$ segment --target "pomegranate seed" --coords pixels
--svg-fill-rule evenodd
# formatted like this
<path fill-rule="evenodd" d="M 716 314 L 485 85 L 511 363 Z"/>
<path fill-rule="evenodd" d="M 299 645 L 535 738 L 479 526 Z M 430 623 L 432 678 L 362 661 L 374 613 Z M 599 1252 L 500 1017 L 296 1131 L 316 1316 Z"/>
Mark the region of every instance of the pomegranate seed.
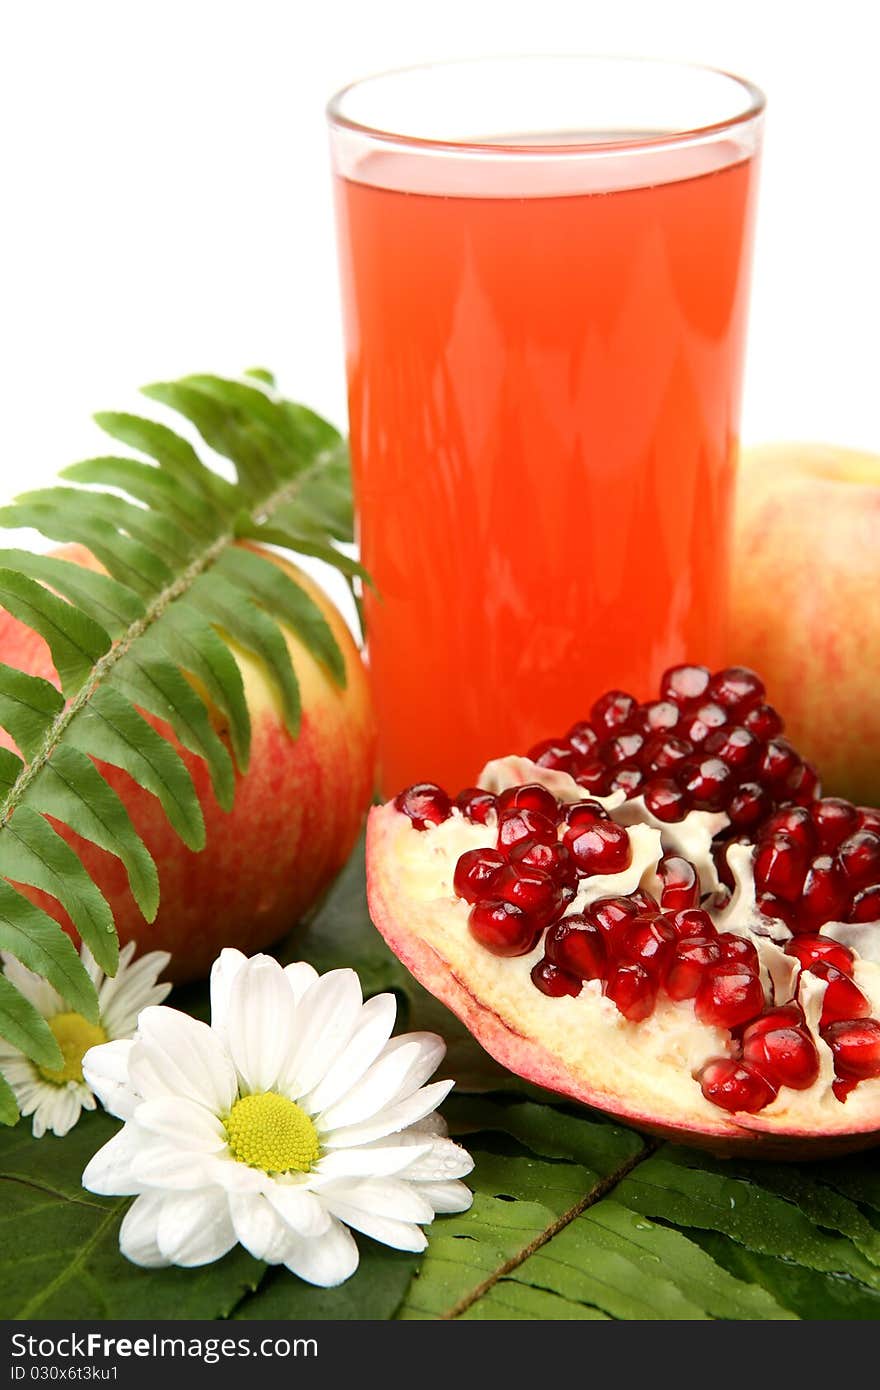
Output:
<path fill-rule="evenodd" d="M 824 996 L 820 1024 L 823 1029 L 840 1020 L 861 1018 L 870 1014 L 870 1002 L 852 979 L 827 961 L 819 960 L 808 967 L 809 972 L 828 982 Z"/>
<path fill-rule="evenodd" d="M 573 725 L 566 735 L 566 740 L 577 753 L 583 758 L 589 758 L 597 752 L 599 744 L 598 736 L 588 721 L 582 721 Z"/>
<path fill-rule="evenodd" d="M 784 948 L 786 953 L 797 958 L 803 968 L 809 969 L 816 961 L 826 961 L 844 974 L 851 974 L 853 962 L 853 953 L 845 946 L 829 938 L 816 935 L 800 935 L 787 942 Z"/>
<path fill-rule="evenodd" d="M 698 1075 L 703 1095 L 707 1100 L 730 1112 L 756 1113 L 772 1102 L 777 1093 L 771 1080 L 750 1064 L 729 1058 L 718 1058 L 707 1063 Z"/>
<path fill-rule="evenodd" d="M 607 765 L 614 767 L 622 763 L 630 762 L 638 757 L 644 743 L 644 738 L 642 734 L 633 731 L 623 733 L 618 735 L 603 747 L 601 755 Z"/>
<path fill-rule="evenodd" d="M 590 799 L 569 804 L 564 811 L 564 818 L 569 826 L 591 825 L 599 821 L 609 821 L 610 817 L 606 809 L 597 802 Z"/>
<path fill-rule="evenodd" d="M 527 839 L 516 844 L 510 851 L 509 862 L 513 865 L 538 869 L 550 875 L 559 886 L 575 888 L 577 880 L 576 866 L 564 844 L 557 842 L 549 844 L 537 840 Z"/>
<path fill-rule="evenodd" d="M 799 899 L 803 888 L 808 865 L 807 851 L 795 840 L 781 833 L 777 833 L 759 843 L 755 856 L 754 871 L 757 889 L 762 893 L 766 892 L 793 904 Z"/>
<path fill-rule="evenodd" d="M 749 710 L 742 720 L 743 724 L 761 743 L 777 737 L 782 734 L 784 727 L 784 722 L 773 706 L 766 704 L 759 704 Z"/>
<path fill-rule="evenodd" d="M 695 997 L 706 969 L 722 960 L 718 942 L 701 938 L 686 938 L 678 941 L 665 979 L 665 989 L 671 999 L 678 1001 Z"/>
<path fill-rule="evenodd" d="M 704 746 L 704 752 L 720 758 L 730 767 L 739 770 L 744 770 L 758 760 L 759 745 L 754 735 L 743 727 L 736 725 L 717 730 L 706 739 Z"/>
<path fill-rule="evenodd" d="M 410 819 L 416 830 L 424 831 L 447 820 L 451 814 L 451 802 L 445 791 L 437 785 L 429 783 L 421 783 L 411 786 L 398 794 L 394 800 L 395 807 Z"/>
<path fill-rule="evenodd" d="M 698 908 L 701 896 L 700 880 L 695 868 L 689 861 L 678 855 L 666 854 L 660 860 L 657 870 L 661 883 L 660 905 L 665 911 L 674 912 L 689 908 Z"/>
<path fill-rule="evenodd" d="M 633 720 L 638 708 L 638 702 L 628 693 L 617 690 L 612 690 L 601 696 L 593 705 L 590 714 L 591 724 L 600 737 L 620 732 Z"/>
<path fill-rule="evenodd" d="M 541 928 L 522 908 L 505 901 L 492 900 L 475 904 L 469 914 L 469 929 L 474 938 L 489 951 L 496 955 L 509 957 L 527 954 L 533 949 L 540 935 Z"/>
<path fill-rule="evenodd" d="M 733 826 L 738 829 L 751 829 L 766 817 L 772 806 L 772 801 L 767 791 L 758 782 L 748 782 L 741 785 L 730 800 L 727 807 L 727 814 Z"/>
<path fill-rule="evenodd" d="M 750 1021 L 762 1011 L 764 1006 L 764 993 L 759 977 L 746 967 L 736 962 L 722 962 L 705 971 L 696 996 L 695 1011 L 701 1022 L 731 1029 Z"/>
<path fill-rule="evenodd" d="M 758 764 L 758 773 L 761 780 L 770 785 L 771 789 L 783 787 L 788 779 L 801 765 L 801 759 L 790 743 L 782 737 L 776 737 L 767 743 Z"/>
<path fill-rule="evenodd" d="M 599 758 L 594 758 L 582 765 L 577 771 L 575 779 L 579 785 L 587 791 L 595 795 L 606 796 L 610 793 L 611 787 L 612 774 L 603 762 Z"/>
<path fill-rule="evenodd" d="M 705 910 L 698 908 L 690 908 L 675 911 L 668 919 L 678 939 L 692 939 L 713 940 L 717 937 L 716 928 L 710 916 Z"/>
<path fill-rule="evenodd" d="M 769 1009 L 763 1014 L 752 1022 L 748 1024 L 743 1033 L 743 1039 L 749 1039 L 762 1035 L 766 1032 L 781 1028 L 802 1027 L 804 1023 L 804 1016 L 798 1004 L 793 1002 L 788 1004 Z"/>
<path fill-rule="evenodd" d="M 848 916 L 849 922 L 869 922 L 880 921 L 880 885 L 874 885 L 860 891 L 855 895 Z"/>
<path fill-rule="evenodd" d="M 545 957 L 534 965 L 530 973 L 533 984 L 542 992 L 551 997 L 558 998 L 566 995 L 576 997 L 581 991 L 582 981 L 567 973 Z"/>
<path fill-rule="evenodd" d="M 560 911 L 563 905 L 557 886 L 551 876 L 540 869 L 522 865 L 506 865 L 497 882 L 497 892 L 493 896 L 521 908 L 542 924 Z"/>
<path fill-rule="evenodd" d="M 845 1080 L 838 1077 L 832 1083 L 832 1091 L 836 1099 L 842 1103 L 845 1103 L 848 1096 L 855 1088 L 858 1083 L 854 1081 Z"/>
<path fill-rule="evenodd" d="M 660 915 L 660 910 L 658 902 L 651 894 L 640 888 L 626 897 L 635 905 L 637 913 L 651 915 Z"/>
<path fill-rule="evenodd" d="M 607 954 L 616 954 L 625 927 L 636 917 L 643 914 L 645 908 L 631 896 L 621 896 L 599 899 L 592 903 L 585 914 L 588 921 L 596 926 L 601 933 L 605 942 Z"/>
<path fill-rule="evenodd" d="M 571 853 L 581 873 L 587 875 L 620 873 L 628 867 L 632 857 L 628 834 L 625 828 L 610 821 L 598 821 L 590 825 L 578 825 L 570 827 L 565 833 L 564 842 Z"/>
<path fill-rule="evenodd" d="M 880 834 L 864 830 L 860 830 L 847 838 L 838 848 L 837 859 L 846 877 L 852 886 L 859 887 L 877 883 L 880 878 Z"/>
<path fill-rule="evenodd" d="M 821 791 L 820 779 L 814 767 L 808 763 L 804 763 L 788 777 L 786 784 L 787 794 L 800 806 L 810 806 Z"/>
<path fill-rule="evenodd" d="M 840 798 L 824 798 L 813 803 L 810 813 L 817 832 L 820 850 L 827 854 L 833 853 L 842 841 L 859 829 L 859 813 L 852 804 Z"/>
<path fill-rule="evenodd" d="M 619 952 L 622 959 L 640 964 L 656 978 L 662 977 L 671 960 L 676 941 L 675 932 L 661 917 L 638 916 L 622 930 Z"/>
<path fill-rule="evenodd" d="M 654 777 L 646 785 L 644 794 L 645 804 L 648 810 L 659 820 L 667 823 L 682 820 L 691 808 L 690 799 L 674 780 L 668 777 Z"/>
<path fill-rule="evenodd" d="M 834 1022 L 828 1028 L 824 1036 L 834 1056 L 836 1070 L 840 1077 L 854 1082 L 880 1076 L 880 1022 L 872 1018 L 856 1018 Z"/>
<path fill-rule="evenodd" d="M 682 665 L 669 669 L 662 675 L 660 688 L 662 699 L 682 705 L 701 698 L 707 690 L 711 674 L 707 668 L 700 666 Z"/>
<path fill-rule="evenodd" d="M 545 950 L 548 958 L 562 970 L 582 980 L 590 980 L 604 977 L 607 959 L 605 939 L 599 927 L 584 914 L 575 913 L 563 918 L 548 929 L 545 941 Z"/>
<path fill-rule="evenodd" d="M 558 815 L 558 804 L 556 799 L 548 789 L 539 784 L 524 784 L 509 788 L 499 794 L 497 802 L 499 812 L 513 808 L 518 809 L 527 809 L 539 812 L 551 821 L 555 821 Z"/>
<path fill-rule="evenodd" d="M 670 731 L 676 727 L 680 716 L 680 710 L 676 704 L 667 700 L 662 700 L 643 704 L 638 710 L 636 722 L 646 735 Z"/>
<path fill-rule="evenodd" d="M 693 745 L 684 739 L 667 734 L 658 734 L 651 738 L 644 748 L 643 759 L 645 766 L 652 772 L 664 771 L 673 767 L 693 754 Z"/>
<path fill-rule="evenodd" d="M 494 795 L 477 787 L 469 787 L 459 793 L 455 800 L 455 805 L 468 820 L 476 823 L 487 824 L 491 813 L 496 809 L 496 799 Z"/>
<path fill-rule="evenodd" d="M 795 806 L 781 808 L 769 817 L 761 829 L 760 836 L 762 840 L 781 833 L 803 846 L 810 857 L 816 851 L 817 838 L 811 815 L 807 809 Z"/>
<path fill-rule="evenodd" d="M 730 667 L 716 673 L 709 682 L 708 693 L 714 701 L 739 715 L 760 704 L 765 694 L 765 687 L 760 678 L 750 669 L 742 667 Z"/>
<path fill-rule="evenodd" d="M 756 904 L 760 912 L 769 919 L 781 921 L 790 930 L 795 932 L 798 928 L 796 908 L 769 894 L 762 894 L 757 897 Z"/>
<path fill-rule="evenodd" d="M 868 807 L 858 807 L 859 823 L 859 829 L 868 831 L 880 835 L 880 809 Z"/>
<path fill-rule="evenodd" d="M 498 821 L 498 847 L 508 849 L 526 839 L 532 838 L 544 843 L 552 844 L 557 842 L 557 829 L 555 823 L 539 812 L 525 808 L 512 808 L 499 814 Z"/>
<path fill-rule="evenodd" d="M 803 1090 L 812 1086 L 819 1074 L 819 1058 L 815 1044 L 805 1029 L 798 1027 L 777 1027 L 768 1029 L 759 1034 L 746 1033 L 743 1044 L 743 1060 L 757 1068 L 760 1073 L 778 1086 L 787 1086 L 796 1090 Z"/>
<path fill-rule="evenodd" d="M 723 960 L 736 962 L 744 966 L 757 975 L 759 971 L 759 960 L 756 948 L 752 941 L 733 933 L 724 932 L 719 934 L 717 938 Z"/>
<path fill-rule="evenodd" d="M 526 756 L 537 765 L 553 770 L 562 771 L 574 775 L 580 764 L 580 758 L 573 748 L 562 739 L 550 738 L 533 745 Z"/>
<path fill-rule="evenodd" d="M 681 733 L 695 745 L 702 745 L 713 732 L 724 727 L 728 720 L 727 711 L 721 706 L 713 702 L 705 702 L 698 707 L 694 713 L 686 715 L 682 721 Z"/>
<path fill-rule="evenodd" d="M 798 910 L 798 920 L 801 931 L 813 931 L 828 921 L 843 921 L 850 904 L 849 895 L 843 874 L 833 859 L 825 854 L 813 860 L 806 877 Z"/>
<path fill-rule="evenodd" d="M 634 764 L 630 765 L 624 764 L 615 768 L 611 783 L 611 790 L 623 790 L 628 800 L 638 795 L 645 779 L 645 775 L 641 768 Z"/>
<path fill-rule="evenodd" d="M 477 848 L 464 853 L 459 857 L 454 873 L 453 884 L 455 893 L 469 903 L 473 903 L 498 896 L 494 889 L 506 864 L 505 857 L 496 850 L 489 848 Z"/>
<path fill-rule="evenodd" d="M 657 984 L 643 965 L 634 962 L 621 964 L 614 969 L 606 984 L 605 993 L 615 1004 L 622 1015 L 632 1022 L 642 1021 L 653 1012 L 657 995 Z"/>
<path fill-rule="evenodd" d="M 705 757 L 686 764 L 679 775 L 684 789 L 689 795 L 694 808 L 698 810 L 717 811 L 723 808 L 734 787 L 733 773 L 726 763 L 715 757 Z"/>

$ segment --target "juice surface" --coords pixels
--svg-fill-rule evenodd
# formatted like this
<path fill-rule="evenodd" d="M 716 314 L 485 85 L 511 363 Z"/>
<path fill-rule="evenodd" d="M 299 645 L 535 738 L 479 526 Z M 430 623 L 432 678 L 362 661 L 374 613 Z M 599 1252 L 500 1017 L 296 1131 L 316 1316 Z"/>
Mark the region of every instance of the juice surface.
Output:
<path fill-rule="evenodd" d="M 616 685 L 646 698 L 665 666 L 687 658 L 717 666 L 724 657 L 725 581 L 737 436 L 756 161 L 748 157 L 711 172 L 691 166 L 662 183 L 511 196 L 404 191 L 406 178 L 337 179 L 351 435 L 362 558 L 381 596 L 366 595 L 368 661 L 379 713 L 381 786 L 387 796 L 413 780 L 435 780 L 453 790 L 474 780 L 485 760 L 565 731 L 603 690 Z"/>

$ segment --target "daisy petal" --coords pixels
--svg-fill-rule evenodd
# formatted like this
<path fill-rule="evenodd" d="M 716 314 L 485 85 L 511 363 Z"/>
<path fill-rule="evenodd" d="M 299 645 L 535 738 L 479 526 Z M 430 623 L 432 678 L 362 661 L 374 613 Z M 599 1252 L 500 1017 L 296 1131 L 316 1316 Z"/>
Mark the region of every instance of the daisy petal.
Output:
<path fill-rule="evenodd" d="M 229 1052 L 246 1092 L 260 1093 L 276 1089 L 280 1073 L 293 1053 L 295 1045 L 294 1003 L 281 966 L 270 956 L 259 955 L 250 959 L 237 972 L 231 983 L 226 1016 L 226 1027 Z"/>
<path fill-rule="evenodd" d="M 362 1146 L 338 1149 L 324 1154 L 315 1167 L 315 1173 L 322 1180 L 335 1180 L 339 1178 L 353 1178 L 395 1175 L 405 1171 L 408 1178 L 410 1165 L 420 1157 L 429 1155 L 433 1146 L 430 1140 L 426 1140 L 419 1148 L 394 1143 L 383 1146 Z"/>
<path fill-rule="evenodd" d="M 301 1236 L 314 1237 L 322 1235 L 330 1226 L 331 1218 L 313 1192 L 300 1185 L 290 1185 L 275 1181 L 268 1185 L 265 1192 L 266 1197 L 292 1231 Z"/>
<path fill-rule="evenodd" d="M 344 1096 L 357 1084 L 388 1042 L 396 1017 L 397 1002 L 393 994 L 385 993 L 373 997 L 362 1006 L 356 1028 L 348 1044 L 321 1081 L 303 1100 L 304 1107 L 313 1115 L 326 1109 Z"/>
<path fill-rule="evenodd" d="M 318 973 L 312 966 L 305 962 L 294 962 L 284 967 L 284 973 L 293 994 L 296 1004 L 300 1001 L 307 990 L 318 978 Z"/>
<path fill-rule="evenodd" d="M 132 1050 L 129 1066 L 130 1085 L 146 1100 L 169 1096 L 185 1097 L 217 1113 L 227 1112 L 238 1095 L 235 1070 L 220 1041 L 207 1025 L 179 1011 L 163 1006 L 146 1008 L 140 1015 L 135 1046 Z"/>
<path fill-rule="evenodd" d="M 464 1148 L 447 1139 L 435 1139 L 426 1152 L 415 1147 L 411 1148 L 412 1161 L 401 1174 L 409 1181 L 440 1183 L 460 1178 L 471 1172 L 474 1166 L 474 1161 Z"/>
<path fill-rule="evenodd" d="M 375 1214 L 352 1206 L 340 1200 L 333 1205 L 333 1214 L 347 1225 L 380 1242 L 393 1248 L 414 1252 L 420 1252 L 427 1247 L 427 1238 L 419 1225 L 411 1224 L 401 1220 Z"/>
<path fill-rule="evenodd" d="M 217 1117 L 195 1102 L 178 1097 L 167 1096 L 159 1099 L 142 1102 L 135 1111 L 135 1120 L 143 1129 L 177 1143 L 190 1152 L 216 1153 L 227 1146 L 227 1136 L 223 1125 Z"/>
<path fill-rule="evenodd" d="M 210 1185 L 213 1175 L 212 1156 L 201 1152 L 188 1151 L 171 1142 L 154 1135 L 143 1135 L 146 1142 L 142 1142 L 131 1157 L 130 1168 L 132 1179 L 138 1183 L 138 1190 L 144 1187 L 165 1188 L 180 1191 L 200 1189 Z"/>
<path fill-rule="evenodd" d="M 230 1216 L 227 1195 L 219 1189 L 208 1189 L 200 1192 L 164 1194 L 158 1218 L 156 1242 L 160 1251 L 171 1263 L 185 1267 L 196 1267 L 211 1263 L 226 1254 L 236 1244 L 236 1236 Z"/>
<path fill-rule="evenodd" d="M 309 987 L 298 1004 L 296 1022 L 296 1045 L 279 1082 L 279 1089 L 294 1098 L 300 1097 L 313 1089 L 323 1078 L 349 1042 L 356 1028 L 363 1002 L 359 978 L 353 969 L 332 970 L 319 977 Z"/>
<path fill-rule="evenodd" d="M 139 1150 L 143 1148 L 147 1137 L 134 1123 L 126 1123 L 121 1130 L 97 1151 L 87 1165 L 81 1179 L 83 1188 L 99 1195 L 120 1196 L 132 1195 L 141 1191 L 142 1185 L 132 1174 L 132 1163 Z"/>
<path fill-rule="evenodd" d="M 431 1204 L 435 1213 L 446 1214 L 463 1212 L 469 1209 L 473 1202 L 473 1194 L 465 1184 L 457 1181 L 431 1183 L 418 1183 L 418 1190 Z"/>
<path fill-rule="evenodd" d="M 156 1240 L 159 1216 L 165 1197 L 160 1193 L 148 1193 L 137 1197 L 125 1216 L 120 1229 L 119 1244 L 121 1253 L 133 1263 L 146 1268 L 167 1267 L 171 1262 L 159 1249 Z"/>
<path fill-rule="evenodd" d="M 128 943 L 121 954 L 119 968 L 115 977 L 104 980 L 99 992 L 99 1009 L 102 1025 L 110 1038 L 130 1037 L 137 1025 L 138 1017 L 144 1008 L 162 1003 L 172 989 L 169 981 L 158 983 L 158 977 L 171 960 L 170 953 L 163 951 L 148 952 L 129 965 L 130 956 L 122 961 L 132 943 Z"/>
<path fill-rule="evenodd" d="M 420 1194 L 414 1185 L 392 1178 L 366 1178 L 362 1179 L 341 1179 L 322 1188 L 321 1199 L 327 1209 L 351 1226 L 350 1216 L 342 1211 L 342 1206 L 349 1213 L 355 1210 L 370 1216 L 385 1217 L 407 1224 L 430 1222 L 434 1214 L 430 1202 Z"/>
<path fill-rule="evenodd" d="M 214 962 L 210 975 L 211 1026 L 213 1031 L 225 1040 L 227 1009 L 232 982 L 240 969 L 246 963 L 247 957 L 239 950 L 232 948 L 225 948 Z"/>
<path fill-rule="evenodd" d="M 75 1084 L 68 1084 L 62 1087 L 50 1085 L 43 1087 L 34 1111 L 33 1130 L 35 1137 L 41 1137 L 48 1129 L 58 1137 L 64 1137 L 76 1124 L 80 1116 L 82 1108 L 81 1092 L 86 1088 Z"/>
<path fill-rule="evenodd" d="M 333 1149 L 368 1143 L 407 1128 L 422 1119 L 439 1105 L 452 1088 L 453 1080 L 431 1083 L 401 1101 L 397 1102 L 363 1122 L 322 1133 L 322 1146 Z"/>
<path fill-rule="evenodd" d="M 2 951 L 0 955 L 6 977 L 35 1007 L 46 1019 L 67 1008 L 60 994 L 42 977 L 21 964 L 10 952 Z"/>
<path fill-rule="evenodd" d="M 107 1111 L 121 1119 L 129 1120 L 139 1099 L 128 1083 L 130 1053 L 134 1044 L 132 1040 L 117 1040 L 91 1048 L 84 1055 L 82 1064 L 84 1079 Z"/>
<path fill-rule="evenodd" d="M 319 1130 L 330 1130 L 359 1123 L 418 1089 L 435 1070 L 445 1054 L 445 1043 L 437 1035 L 428 1033 L 411 1033 L 391 1040 L 357 1085 L 343 1099 L 320 1115 L 317 1122 Z"/>
<path fill-rule="evenodd" d="M 359 1258 L 357 1246 L 350 1232 L 338 1221 L 333 1220 L 326 1234 L 313 1238 L 291 1237 L 284 1262 L 288 1269 L 303 1280 L 320 1287 L 335 1287 L 347 1280 L 357 1269 Z"/>
<path fill-rule="evenodd" d="M 291 1230 L 278 1212 L 263 1194 L 230 1193 L 228 1197 L 229 1211 L 238 1241 L 257 1259 L 270 1264 L 280 1264 L 285 1257 L 291 1236 Z"/>

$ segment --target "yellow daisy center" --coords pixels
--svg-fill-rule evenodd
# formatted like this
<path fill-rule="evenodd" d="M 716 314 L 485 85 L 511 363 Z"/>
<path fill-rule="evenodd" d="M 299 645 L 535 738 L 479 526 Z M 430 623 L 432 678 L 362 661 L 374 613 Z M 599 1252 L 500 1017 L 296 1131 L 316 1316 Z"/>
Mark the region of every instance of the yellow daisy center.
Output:
<path fill-rule="evenodd" d="M 106 1031 L 99 1025 L 93 1023 L 77 1012 L 61 1012 L 46 1021 L 58 1043 L 64 1060 L 60 1068 L 38 1067 L 40 1074 L 44 1080 L 60 1086 L 70 1082 L 83 1082 L 82 1060 L 85 1054 L 91 1047 L 105 1043 L 107 1039 Z"/>
<path fill-rule="evenodd" d="M 268 1172 L 284 1173 L 289 1171 L 308 1172 L 320 1155 L 318 1136 L 312 1121 L 303 1109 L 290 1099 L 273 1092 L 243 1096 L 234 1104 L 225 1121 L 225 1126 L 230 1150 L 235 1160 Z"/>

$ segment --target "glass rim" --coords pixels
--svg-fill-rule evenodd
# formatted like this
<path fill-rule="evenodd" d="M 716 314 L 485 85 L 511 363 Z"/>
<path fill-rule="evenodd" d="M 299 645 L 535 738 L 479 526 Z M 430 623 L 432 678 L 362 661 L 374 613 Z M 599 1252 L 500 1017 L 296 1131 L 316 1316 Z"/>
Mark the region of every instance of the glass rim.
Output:
<path fill-rule="evenodd" d="M 583 158 L 596 155 L 656 150 L 709 139 L 754 122 L 766 109 L 766 95 L 756 84 L 724 68 L 683 60 L 622 55 L 548 53 L 544 54 L 499 55 L 450 59 L 413 64 L 373 73 L 349 82 L 332 95 L 324 109 L 330 128 L 373 141 L 424 152 L 453 152 L 517 157 L 546 155 Z M 634 68 L 640 65 L 654 69 L 712 75 L 733 83 L 743 92 L 744 109 L 714 122 L 650 134 L 641 133 L 605 140 L 556 142 L 538 137 L 525 143 L 522 139 L 447 139 L 414 135 L 357 120 L 343 113 L 342 106 L 351 93 L 371 83 L 428 72 L 476 67 L 482 64 L 511 65 L 534 63 L 617 64 Z"/>

